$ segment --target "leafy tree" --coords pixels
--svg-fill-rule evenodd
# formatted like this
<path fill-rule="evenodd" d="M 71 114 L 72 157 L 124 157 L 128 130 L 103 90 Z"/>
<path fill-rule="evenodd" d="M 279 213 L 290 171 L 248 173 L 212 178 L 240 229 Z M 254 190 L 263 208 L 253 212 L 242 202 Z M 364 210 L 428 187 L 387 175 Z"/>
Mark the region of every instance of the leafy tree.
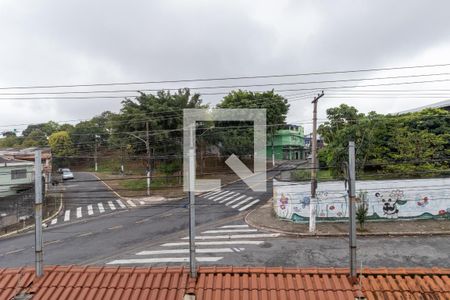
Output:
<path fill-rule="evenodd" d="M 240 90 L 236 90 L 228 94 L 216 107 L 226 109 L 235 109 L 244 108 L 248 109 L 255 108 L 266 108 L 267 133 L 270 137 L 279 128 L 285 124 L 286 117 L 289 109 L 289 105 L 287 99 L 275 93 L 274 90 L 263 92 L 256 92 Z M 253 141 L 253 132 L 252 123 L 246 122 L 217 122 L 218 127 L 230 127 L 230 129 L 222 129 L 210 139 L 210 143 L 220 144 L 224 154 L 235 154 L 239 155 L 252 153 Z"/>
<path fill-rule="evenodd" d="M 60 158 L 66 157 L 70 156 L 74 154 L 74 150 L 73 143 L 67 131 L 59 131 L 50 135 L 48 142 L 51 148 L 53 155 Z"/>
<path fill-rule="evenodd" d="M 26 137 L 30 134 L 35 130 L 39 130 L 45 133 L 47 138 L 48 137 L 53 133 L 60 130 L 60 128 L 59 124 L 53 121 L 50 121 L 46 123 L 28 125 L 27 127 L 22 133 L 23 136 Z"/>
<path fill-rule="evenodd" d="M 430 109 L 414 113 L 398 115 L 383 115 L 372 112 L 366 115 L 360 113 L 353 107 L 342 104 L 341 106 L 327 110 L 328 121 L 319 127 L 319 133 L 324 139 L 326 146 L 319 151 L 319 159 L 322 165 L 330 167 L 335 175 L 340 175 L 343 163 L 347 161 L 348 141 L 353 140 L 356 145 L 356 151 L 357 167 L 359 171 L 371 172 L 376 171 L 385 174 L 397 174 L 401 173 L 405 176 L 417 176 L 428 171 L 437 170 L 448 168 L 447 158 L 450 154 L 450 112 L 438 109 Z"/>
<path fill-rule="evenodd" d="M 45 133 L 41 130 L 39 129 L 35 129 L 29 133 L 24 139 L 22 145 L 22 146 L 27 147 L 34 147 L 38 146 L 39 147 L 43 147 L 48 145 L 47 137 Z"/>
<path fill-rule="evenodd" d="M 152 156 L 174 157 L 180 156 L 182 152 L 183 120 L 183 109 L 188 108 L 208 108 L 203 104 L 199 94 L 191 94 L 190 89 L 182 89 L 173 94 L 168 91 L 160 91 L 154 95 L 142 93 L 134 99 L 127 99 L 122 102 L 122 107 L 120 113 L 113 118 L 112 125 L 112 134 L 109 142 L 127 148 L 131 148 L 135 154 L 145 154 L 146 150 L 145 143 L 141 140 L 146 140 L 146 122 L 150 132 L 149 136 L 150 146 L 152 150 Z"/>

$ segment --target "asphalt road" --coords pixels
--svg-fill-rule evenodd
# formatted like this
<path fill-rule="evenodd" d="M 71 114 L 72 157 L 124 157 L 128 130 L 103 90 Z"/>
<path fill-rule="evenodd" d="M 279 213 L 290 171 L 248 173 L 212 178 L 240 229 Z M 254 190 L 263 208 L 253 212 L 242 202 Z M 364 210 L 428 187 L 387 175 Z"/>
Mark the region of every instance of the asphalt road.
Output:
<path fill-rule="evenodd" d="M 165 263 L 163 258 L 183 258 L 186 249 L 188 222 L 188 212 L 186 199 L 147 206 L 119 209 L 105 213 L 55 224 L 44 229 L 44 264 L 88 264 L 133 265 L 137 266 L 150 265 L 177 265 L 183 263 L 175 260 Z M 246 211 L 240 211 L 217 201 L 199 197 L 196 213 L 198 248 L 206 253 L 201 254 L 204 260 L 201 264 L 239 265 L 244 266 L 347 266 L 348 256 L 348 243 L 346 238 L 291 238 L 260 231 L 246 226 L 242 219 Z M 434 266 L 449 267 L 449 260 L 450 247 L 449 238 L 444 236 L 431 236 L 429 237 L 389 237 L 366 238 L 358 240 L 358 257 L 364 266 L 383 267 Z M 16 267 L 34 264 L 34 233 L 28 232 L 0 240 L 0 267 Z M 99 182 L 91 181 L 87 186 L 77 187 L 79 197 L 74 193 L 67 193 L 67 209 L 75 209 L 81 205 L 92 205 L 99 202 L 97 195 L 112 198 L 107 201 L 114 201 L 117 197 Z M 225 188 L 231 192 L 237 192 L 260 200 L 257 206 L 270 199 L 270 193 L 253 193 L 240 181 Z M 135 263 L 133 259 L 146 259 L 147 263 L 139 260 Z M 93 192 L 99 188 L 102 192 Z M 93 175 L 87 174 L 85 179 Z"/>

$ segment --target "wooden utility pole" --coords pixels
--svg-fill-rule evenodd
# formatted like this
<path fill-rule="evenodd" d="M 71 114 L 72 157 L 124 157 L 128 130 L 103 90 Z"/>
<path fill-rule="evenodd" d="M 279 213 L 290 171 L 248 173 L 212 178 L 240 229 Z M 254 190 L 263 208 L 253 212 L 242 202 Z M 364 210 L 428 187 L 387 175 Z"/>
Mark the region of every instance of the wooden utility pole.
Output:
<path fill-rule="evenodd" d="M 313 107 L 313 132 L 311 142 L 311 156 L 312 160 L 311 169 L 311 194 L 310 207 L 309 230 L 311 232 L 315 232 L 316 224 L 316 200 L 317 178 L 317 166 L 318 168 L 317 159 L 317 104 L 319 99 L 324 96 L 323 90 L 322 93 L 317 95 L 312 102 L 314 106 Z"/>

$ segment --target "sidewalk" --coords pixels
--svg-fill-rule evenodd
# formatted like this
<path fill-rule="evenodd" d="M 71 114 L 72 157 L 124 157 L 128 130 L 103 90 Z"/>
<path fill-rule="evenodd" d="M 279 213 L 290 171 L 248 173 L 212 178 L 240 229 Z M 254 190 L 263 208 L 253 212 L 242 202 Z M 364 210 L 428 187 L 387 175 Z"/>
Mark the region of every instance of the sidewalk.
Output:
<path fill-rule="evenodd" d="M 316 234 L 309 233 L 309 225 L 304 223 L 295 223 L 278 218 L 273 211 L 271 199 L 265 204 L 252 211 L 245 217 L 245 221 L 251 226 L 264 230 L 297 236 L 348 236 L 348 222 L 316 223 Z M 390 221 L 366 222 L 364 232 L 356 232 L 360 236 L 368 236 L 391 235 L 401 236 L 406 235 L 450 235 L 450 220 L 419 220 L 403 221 L 394 220 Z"/>

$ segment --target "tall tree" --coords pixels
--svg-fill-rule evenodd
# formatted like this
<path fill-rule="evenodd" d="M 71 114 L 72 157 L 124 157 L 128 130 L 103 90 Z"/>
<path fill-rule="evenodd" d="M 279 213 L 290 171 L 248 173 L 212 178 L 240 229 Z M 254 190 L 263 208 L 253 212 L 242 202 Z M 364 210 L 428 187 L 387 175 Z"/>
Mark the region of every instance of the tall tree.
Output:
<path fill-rule="evenodd" d="M 273 90 L 264 92 L 256 92 L 241 90 L 236 90 L 225 96 L 216 108 L 229 109 L 235 109 L 244 108 L 248 109 L 255 108 L 266 108 L 267 135 L 271 137 L 274 132 L 285 124 L 286 117 L 289 109 L 288 101 L 283 96 L 276 94 Z M 211 143 L 221 145 L 222 152 L 225 154 L 232 154 L 243 155 L 252 153 L 253 141 L 253 132 L 252 123 L 246 122 L 217 122 L 218 127 L 230 127 L 230 129 L 223 128 L 209 135 Z"/>

